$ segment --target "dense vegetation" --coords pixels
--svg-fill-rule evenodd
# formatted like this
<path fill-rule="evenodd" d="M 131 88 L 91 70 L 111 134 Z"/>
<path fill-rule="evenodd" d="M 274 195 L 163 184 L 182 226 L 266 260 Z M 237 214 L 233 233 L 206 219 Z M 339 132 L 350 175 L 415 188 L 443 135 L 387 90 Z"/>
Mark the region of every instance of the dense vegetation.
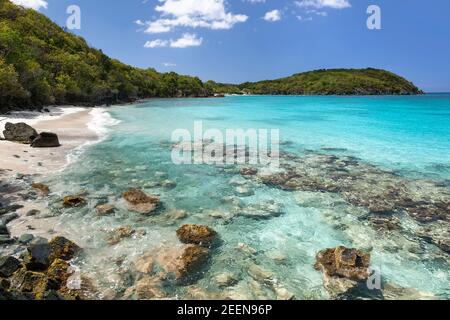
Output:
<path fill-rule="evenodd" d="M 417 94 L 422 92 L 405 79 L 387 71 L 372 69 L 345 69 L 321 70 L 298 74 L 286 78 L 236 85 L 211 82 L 203 83 L 199 78 L 179 75 L 175 73 L 159 73 L 153 69 L 140 69 L 129 66 L 108 57 L 100 50 L 90 48 L 84 39 L 67 32 L 40 13 L 14 5 L 9 0 L 0 0 L 0 113 L 21 108 L 39 108 L 46 105 L 57 104 L 69 104 L 88 105 L 109 104 L 134 101 L 138 99 L 154 97 L 201 97 L 210 96 L 214 93 L 251 94 L 319 95 L 372 94 Z"/>
<path fill-rule="evenodd" d="M 200 79 L 171 73 L 160 74 L 153 69 L 143 70 L 126 65 L 103 54 L 101 50 L 91 49 L 83 39 L 65 31 L 43 15 L 33 10 L 19 7 L 6 0 L 0 0 L 0 113 L 13 109 L 45 106 L 51 104 L 108 104 L 133 101 L 140 98 L 159 97 L 186 97 L 211 95 L 212 91 L 205 86 Z"/>
<path fill-rule="evenodd" d="M 223 84 L 211 82 L 206 83 L 213 88 L 215 93 L 241 94 L 245 93 L 254 94 L 289 95 L 378 95 L 382 94 L 391 95 L 395 95 L 418 94 L 423 93 L 415 85 L 399 76 L 387 71 L 370 68 L 366 69 L 340 69 L 320 70 L 296 74 L 292 76 L 275 80 L 269 80 L 252 83 L 248 82 L 239 85 Z"/>

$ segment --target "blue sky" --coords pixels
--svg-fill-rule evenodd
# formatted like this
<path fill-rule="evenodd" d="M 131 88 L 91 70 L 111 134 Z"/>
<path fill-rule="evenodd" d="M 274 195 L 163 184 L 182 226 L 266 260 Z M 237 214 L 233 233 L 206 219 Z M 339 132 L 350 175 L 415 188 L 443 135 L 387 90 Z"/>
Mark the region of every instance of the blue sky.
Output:
<path fill-rule="evenodd" d="M 126 63 L 141 67 L 153 67 L 162 72 L 175 71 L 179 73 L 199 76 L 203 80 L 211 80 L 234 83 L 276 78 L 314 69 L 344 67 L 373 67 L 387 69 L 406 77 L 424 90 L 437 92 L 450 91 L 450 0 L 297 0 L 76 0 L 12 0 L 37 8 L 60 25 L 64 25 L 68 16 L 66 10 L 69 5 L 76 4 L 81 8 L 81 29 L 73 32 L 84 37 L 90 45 L 102 49 L 105 53 Z M 372 4 L 379 5 L 382 15 L 382 30 L 369 30 L 366 25 L 367 7 Z"/>

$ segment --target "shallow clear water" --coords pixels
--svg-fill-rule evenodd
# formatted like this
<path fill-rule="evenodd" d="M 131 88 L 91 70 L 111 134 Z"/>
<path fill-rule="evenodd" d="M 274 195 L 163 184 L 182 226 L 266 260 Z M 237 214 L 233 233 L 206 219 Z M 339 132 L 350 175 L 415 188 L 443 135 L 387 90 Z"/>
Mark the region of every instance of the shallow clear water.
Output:
<path fill-rule="evenodd" d="M 254 299 L 275 298 L 273 287 L 258 284 L 249 276 L 248 269 L 256 264 L 272 272 L 278 287 L 284 287 L 299 299 L 320 299 L 328 297 L 322 285 L 322 275 L 314 269 L 315 254 L 322 249 L 342 245 L 370 250 L 372 254 L 372 265 L 380 270 L 385 282 L 446 298 L 450 297 L 449 257 L 435 246 L 418 240 L 413 234 L 420 225 L 408 216 L 401 217 L 401 224 L 411 233 L 393 232 L 381 235 L 364 218 L 365 210 L 351 206 L 337 195 L 323 193 L 289 192 L 250 182 L 246 182 L 256 193 L 248 197 L 236 197 L 235 186 L 229 180 L 239 178 L 239 171 L 232 166 L 185 165 L 177 166 L 171 162 L 171 133 L 180 128 L 192 131 L 194 122 L 202 120 L 205 128 L 280 129 L 283 150 L 300 155 L 306 150 L 317 153 L 356 157 L 361 161 L 393 172 L 406 179 L 425 179 L 450 185 L 450 95 L 427 95 L 415 97 L 229 97 L 222 99 L 198 99 L 152 100 L 143 104 L 111 108 L 110 115 L 122 122 L 110 129 L 109 136 L 99 144 L 90 147 L 59 177 L 50 183 L 63 195 L 88 190 L 89 205 L 82 209 L 62 210 L 54 203 L 53 211 L 61 215 L 60 222 L 87 251 L 88 255 L 80 264 L 81 268 L 96 277 L 100 287 L 122 289 L 133 284 L 112 275 L 120 271 L 114 260 L 121 259 L 131 262 L 144 253 L 165 246 L 177 245 L 175 230 L 184 223 L 210 224 L 219 234 L 223 243 L 213 254 L 210 265 L 196 284 L 211 294 L 226 291 L 229 296 Z M 159 215 L 146 217 L 127 211 L 120 194 L 131 187 L 139 187 L 150 193 L 160 195 L 165 208 Z M 282 209 L 282 214 L 268 219 L 257 219 L 235 212 L 245 208 L 270 203 L 271 200 Z M 112 247 L 105 242 L 107 231 L 125 225 L 145 231 Z M 99 217 L 94 212 L 94 205 L 106 202 L 113 203 L 121 209 L 113 216 Z M 237 283 L 227 289 L 219 288 L 213 278 L 225 272 L 232 272 Z M 157 172 L 163 172 L 178 185 L 173 190 L 151 184 L 162 180 Z M 186 286 L 175 286 L 167 291 L 170 297 L 188 297 Z M 172 220 L 167 213 L 173 209 L 185 209 L 188 215 L 185 220 Z M 226 196 L 243 203 L 239 206 L 227 203 Z M 254 248 L 254 253 L 246 254 L 241 244 Z M 212 211 L 221 211 L 219 219 Z M 306 206 L 304 199 L 311 199 Z"/>

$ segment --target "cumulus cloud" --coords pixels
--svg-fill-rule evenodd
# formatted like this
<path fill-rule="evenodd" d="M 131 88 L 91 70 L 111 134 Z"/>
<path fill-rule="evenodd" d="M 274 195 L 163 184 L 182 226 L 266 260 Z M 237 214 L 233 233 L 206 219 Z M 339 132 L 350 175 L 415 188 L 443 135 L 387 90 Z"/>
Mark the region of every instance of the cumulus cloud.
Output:
<path fill-rule="evenodd" d="M 196 34 L 185 33 L 181 38 L 173 40 L 174 39 L 166 40 L 158 39 L 150 41 L 147 41 L 144 46 L 146 48 L 159 48 L 163 47 L 180 48 L 184 48 L 196 46 L 200 46 L 203 42 L 203 38 L 198 38 Z"/>
<path fill-rule="evenodd" d="M 323 8 L 342 9 L 351 7 L 349 0 L 298 0 L 300 1 L 295 1 L 295 4 L 300 7 L 305 8 L 316 8 L 318 9 Z"/>
<path fill-rule="evenodd" d="M 155 10 L 160 16 L 155 20 L 145 22 L 146 26 L 145 32 L 150 33 L 163 33 L 172 31 L 175 27 L 203 28 L 214 29 L 231 29 L 235 24 L 247 21 L 248 16 L 241 14 L 235 14 L 227 11 L 225 4 L 225 0 L 159 0 L 161 4 L 156 6 Z M 137 22 L 140 26 L 143 22 L 139 20 Z"/>
<path fill-rule="evenodd" d="M 266 13 L 263 19 L 267 21 L 272 22 L 280 21 L 281 19 L 281 14 L 280 10 L 273 10 L 271 11 Z"/>
<path fill-rule="evenodd" d="M 37 10 L 38 10 L 41 8 L 45 8 L 46 10 L 48 5 L 47 1 L 41 0 L 11 0 L 14 4 L 24 6 L 22 7 L 31 8 Z"/>
<path fill-rule="evenodd" d="M 199 46 L 202 44 L 203 40 L 202 38 L 196 38 L 198 37 L 194 34 L 185 33 L 182 37 L 176 40 L 171 40 L 170 43 L 170 47 L 175 48 L 184 48 L 194 46 Z"/>
<path fill-rule="evenodd" d="M 156 40 L 148 41 L 144 44 L 144 47 L 147 48 L 152 48 L 167 47 L 169 45 L 169 41 L 165 40 L 157 39 Z"/>

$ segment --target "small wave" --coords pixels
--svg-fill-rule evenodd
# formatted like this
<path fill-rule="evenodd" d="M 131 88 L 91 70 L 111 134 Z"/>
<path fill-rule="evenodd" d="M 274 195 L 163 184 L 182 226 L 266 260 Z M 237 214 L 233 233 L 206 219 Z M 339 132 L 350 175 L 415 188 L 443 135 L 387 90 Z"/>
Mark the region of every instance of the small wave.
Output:
<path fill-rule="evenodd" d="M 67 156 L 67 165 L 68 165 L 76 161 L 85 150 L 89 147 L 93 145 L 101 142 L 105 140 L 108 136 L 112 127 L 121 123 L 121 121 L 112 117 L 106 108 L 95 108 L 89 113 L 93 119 L 87 124 L 88 129 L 92 131 L 99 137 L 95 140 L 87 141 L 71 151 Z"/>

